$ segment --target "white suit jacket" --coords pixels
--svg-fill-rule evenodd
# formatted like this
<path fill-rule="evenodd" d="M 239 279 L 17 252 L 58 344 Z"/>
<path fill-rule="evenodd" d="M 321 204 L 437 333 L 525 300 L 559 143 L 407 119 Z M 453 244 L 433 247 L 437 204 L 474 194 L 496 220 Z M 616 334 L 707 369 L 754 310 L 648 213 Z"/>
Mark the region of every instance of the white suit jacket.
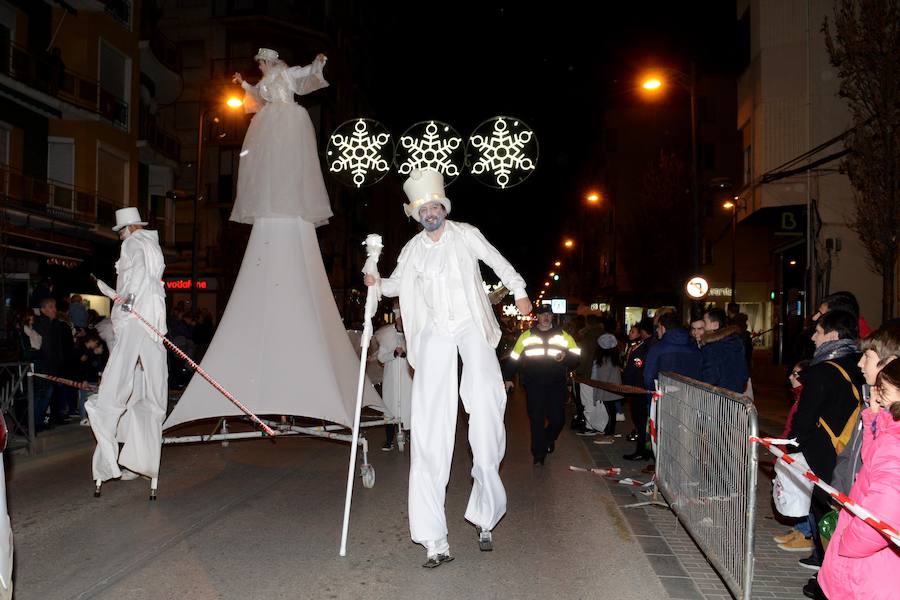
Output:
<path fill-rule="evenodd" d="M 156 231 L 140 229 L 135 231 L 122 242 L 119 259 L 116 263 L 117 276 L 116 293 L 123 298 L 130 294 L 135 294 L 134 310 L 163 333 L 167 333 L 166 320 L 165 291 L 162 277 L 165 266 Z M 117 339 L 121 334 L 121 328 L 127 319 L 134 318 L 118 306 L 114 306 L 111 318 Z"/>
<path fill-rule="evenodd" d="M 452 232 L 453 251 L 458 261 L 467 305 L 477 326 L 490 346 L 496 347 L 501 337 L 501 332 L 483 285 L 483 280 L 478 263 L 479 259 L 490 267 L 517 299 L 526 297 L 524 280 L 508 261 L 489 243 L 478 229 L 472 225 L 446 220 L 444 232 Z M 381 278 L 381 291 L 384 296 L 393 297 L 399 296 L 401 313 L 408 344 L 407 359 L 411 366 L 415 369 L 419 334 L 425 327 L 428 317 L 422 284 L 413 265 L 419 254 L 427 252 L 424 239 L 427 233 L 423 230 L 409 241 L 400 253 L 397 266 L 389 278 Z"/>

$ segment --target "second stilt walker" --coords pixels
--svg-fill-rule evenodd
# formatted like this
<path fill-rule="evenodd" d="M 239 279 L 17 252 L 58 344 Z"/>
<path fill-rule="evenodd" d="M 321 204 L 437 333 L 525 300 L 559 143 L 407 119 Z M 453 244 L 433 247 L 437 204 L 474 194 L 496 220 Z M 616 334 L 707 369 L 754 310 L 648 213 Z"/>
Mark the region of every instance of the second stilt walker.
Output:
<path fill-rule="evenodd" d="M 394 273 L 380 282 L 383 296 L 398 296 L 407 340 L 407 359 L 415 371 L 412 390 L 411 426 L 412 430 L 409 488 L 409 517 L 411 540 L 426 547 L 427 561 L 423 566 L 433 568 L 451 560 L 444 503 L 455 440 L 458 400 L 460 396 L 469 417 L 469 440 L 473 457 L 473 486 L 464 517 L 478 528 L 480 549 L 492 550 L 492 530 L 506 512 L 506 494 L 498 472 L 506 447 L 504 420 L 506 394 L 495 349 L 502 334 L 484 289 L 478 261 L 486 263 L 515 295 L 517 308 L 523 314 L 530 314 L 532 306 L 525 292 L 525 282 L 512 266 L 472 225 L 445 220 L 452 207 L 444 192 L 443 177 L 436 171 L 414 171 L 402 187 L 409 200 L 404 211 L 422 225 L 424 230 L 412 238 L 402 250 Z M 458 355 L 463 361 L 462 380 L 458 383 Z M 366 275 L 365 285 L 375 285 L 376 277 Z"/>

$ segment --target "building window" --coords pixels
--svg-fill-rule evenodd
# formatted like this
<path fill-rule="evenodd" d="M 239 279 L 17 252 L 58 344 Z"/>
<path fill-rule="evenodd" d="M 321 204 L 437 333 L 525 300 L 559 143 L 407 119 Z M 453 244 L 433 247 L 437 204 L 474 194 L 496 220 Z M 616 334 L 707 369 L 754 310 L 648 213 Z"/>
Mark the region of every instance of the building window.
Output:
<path fill-rule="evenodd" d="M 64 138 L 50 137 L 48 141 L 47 179 L 51 184 L 51 204 L 53 208 L 69 212 L 74 209 L 74 181 L 75 153 L 74 140 L 70 138 Z"/>
<path fill-rule="evenodd" d="M 11 129 L 11 127 L 4 123 L 0 122 L 0 166 L 7 166 L 10 162 Z"/>
<path fill-rule="evenodd" d="M 103 40 L 100 40 L 99 80 L 100 86 L 100 111 L 102 115 L 119 125 L 127 129 L 128 125 L 128 110 L 131 86 L 130 81 L 130 59 L 125 55 Z"/>
<path fill-rule="evenodd" d="M 102 145 L 97 149 L 97 189 L 101 198 L 116 208 L 128 206 L 129 160 L 118 152 Z"/>

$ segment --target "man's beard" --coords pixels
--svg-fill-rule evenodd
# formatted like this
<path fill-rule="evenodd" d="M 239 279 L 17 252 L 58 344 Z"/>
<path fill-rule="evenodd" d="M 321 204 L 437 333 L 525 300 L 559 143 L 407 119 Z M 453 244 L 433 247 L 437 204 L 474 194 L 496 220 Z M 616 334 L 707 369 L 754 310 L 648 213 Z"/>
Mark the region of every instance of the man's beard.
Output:
<path fill-rule="evenodd" d="M 437 230 L 444 224 L 446 217 L 443 215 L 426 218 L 422 221 L 422 225 L 424 229 L 428 232 L 432 232 Z M 430 222 L 429 219 L 433 219 Z"/>

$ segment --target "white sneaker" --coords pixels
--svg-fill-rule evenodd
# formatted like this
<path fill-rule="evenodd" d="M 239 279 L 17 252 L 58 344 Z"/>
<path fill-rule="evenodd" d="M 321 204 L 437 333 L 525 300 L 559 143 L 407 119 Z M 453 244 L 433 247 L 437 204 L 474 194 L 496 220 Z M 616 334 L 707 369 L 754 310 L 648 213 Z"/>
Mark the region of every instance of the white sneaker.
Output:
<path fill-rule="evenodd" d="M 81 427 L 82 426 L 90 426 L 90 423 L 88 418 L 86 417 L 84 418 L 82 418 L 79 423 Z"/>
<path fill-rule="evenodd" d="M 622 413 L 617 413 L 616 415 L 616 419 L 614 419 L 618 422 L 624 422 L 625 420 L 625 415 Z"/>

